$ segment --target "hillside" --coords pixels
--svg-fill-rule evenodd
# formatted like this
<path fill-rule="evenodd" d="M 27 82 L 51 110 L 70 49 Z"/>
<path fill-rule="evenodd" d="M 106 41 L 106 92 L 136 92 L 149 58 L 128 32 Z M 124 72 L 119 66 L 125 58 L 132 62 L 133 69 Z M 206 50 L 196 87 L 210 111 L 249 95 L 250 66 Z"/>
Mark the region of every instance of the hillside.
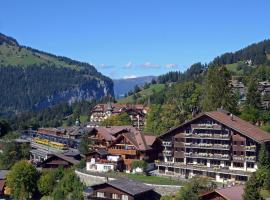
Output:
<path fill-rule="evenodd" d="M 3 94 L 5 94 L 0 100 L 0 106 L 1 112 L 19 112 L 29 110 L 40 109 L 54 105 L 60 102 L 71 102 L 85 100 L 99 99 L 109 95 L 113 96 L 114 94 L 112 80 L 104 76 L 96 70 L 94 66 L 64 57 L 58 56 L 20 45 L 16 40 L 0 33 L 0 89 Z"/>
<path fill-rule="evenodd" d="M 124 95 L 128 93 L 131 89 L 132 91 L 136 85 L 141 86 L 142 86 L 146 83 L 150 83 L 155 77 L 156 76 L 144 76 L 142 77 L 133 78 L 121 79 L 117 79 L 113 80 L 114 84 L 114 93 L 116 98 L 120 98 L 125 96 Z"/>
<path fill-rule="evenodd" d="M 134 100 L 134 99 L 133 95 L 129 96 L 125 98 L 121 99 L 118 100 L 118 103 L 135 103 L 133 102 L 136 101 L 138 103 L 145 103 L 149 100 L 150 96 L 156 93 L 159 93 L 165 89 L 165 84 L 153 84 L 148 88 L 141 91 L 137 93 L 136 94 L 136 100 Z"/>

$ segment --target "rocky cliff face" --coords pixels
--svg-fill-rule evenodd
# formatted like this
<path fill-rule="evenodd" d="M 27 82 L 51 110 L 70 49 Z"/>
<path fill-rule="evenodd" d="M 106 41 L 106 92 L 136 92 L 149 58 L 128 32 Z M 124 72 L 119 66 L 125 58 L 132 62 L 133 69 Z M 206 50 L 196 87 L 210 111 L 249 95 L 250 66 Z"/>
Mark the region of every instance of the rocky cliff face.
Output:
<path fill-rule="evenodd" d="M 86 100 L 90 101 L 96 99 L 96 100 L 106 96 L 114 96 L 113 85 L 111 82 L 98 80 L 93 80 L 91 81 L 86 83 L 80 86 L 70 89 L 56 92 L 53 94 L 44 98 L 44 99 L 39 102 L 35 104 L 35 108 L 38 109 L 42 109 L 56 104 L 59 102 L 67 102 L 71 104 L 72 103 L 78 101 Z"/>
<path fill-rule="evenodd" d="M 0 33 L 0 89 L 1 93 L 0 104 L 0 113 L 13 112 L 20 112 L 45 108 L 56 104 L 60 102 L 67 102 L 71 103 L 76 101 L 97 99 L 97 100 L 107 96 L 114 96 L 113 85 L 113 81 L 109 78 L 103 75 L 96 70 L 94 66 L 87 63 L 79 62 L 63 56 L 58 56 L 20 45 L 15 39 Z"/>

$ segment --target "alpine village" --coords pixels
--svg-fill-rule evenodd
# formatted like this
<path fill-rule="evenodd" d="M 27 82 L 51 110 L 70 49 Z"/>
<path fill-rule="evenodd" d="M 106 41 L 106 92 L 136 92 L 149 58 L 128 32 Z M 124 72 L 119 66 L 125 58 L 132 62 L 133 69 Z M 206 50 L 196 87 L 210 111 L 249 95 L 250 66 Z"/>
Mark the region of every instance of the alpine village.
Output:
<path fill-rule="evenodd" d="M 171 70 L 163 74 L 149 77 L 142 82 L 136 82 L 137 78 L 114 80 L 98 71 L 96 66 L 22 45 L 12 36 L 0 32 L 0 199 L 7 200 L 64 200 L 240 200 L 257 200 L 270 199 L 270 40 L 262 38 L 259 42 L 247 44 L 244 48 L 220 54 L 207 63 L 196 62 L 183 70 Z M 116 88 L 125 88 L 125 92 L 119 93 Z"/>

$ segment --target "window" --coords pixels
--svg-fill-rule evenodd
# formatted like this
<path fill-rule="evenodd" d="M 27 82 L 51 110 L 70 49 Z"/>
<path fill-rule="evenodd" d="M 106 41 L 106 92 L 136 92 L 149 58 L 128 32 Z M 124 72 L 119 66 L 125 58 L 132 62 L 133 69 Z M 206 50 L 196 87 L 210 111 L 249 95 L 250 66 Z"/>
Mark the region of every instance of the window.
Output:
<path fill-rule="evenodd" d="M 119 199 L 119 198 L 118 194 L 112 194 L 112 199 Z"/>
<path fill-rule="evenodd" d="M 121 200 L 128 200 L 128 196 L 126 195 L 122 195 L 122 196 Z"/>
<path fill-rule="evenodd" d="M 247 163 L 247 167 L 250 168 L 254 168 L 254 163 Z"/>
<path fill-rule="evenodd" d="M 106 170 L 107 171 L 112 169 L 111 166 L 104 165 L 104 170 Z"/>
<path fill-rule="evenodd" d="M 104 192 L 97 192 L 97 197 L 104 198 L 105 198 L 105 196 Z"/>

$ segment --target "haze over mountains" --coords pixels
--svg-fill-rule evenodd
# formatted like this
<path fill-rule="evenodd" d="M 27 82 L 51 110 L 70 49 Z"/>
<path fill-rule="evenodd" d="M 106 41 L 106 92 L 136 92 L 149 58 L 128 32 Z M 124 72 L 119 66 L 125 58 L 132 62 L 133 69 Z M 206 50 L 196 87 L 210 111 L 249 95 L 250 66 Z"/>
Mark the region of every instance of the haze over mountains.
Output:
<path fill-rule="evenodd" d="M 157 76 L 142 76 L 144 77 L 129 78 L 117 79 L 113 80 L 114 84 L 114 93 L 116 98 L 120 98 L 125 96 L 124 95 L 128 93 L 131 89 L 132 91 L 136 85 L 141 86 L 145 84 L 145 83 L 149 83 Z"/>

